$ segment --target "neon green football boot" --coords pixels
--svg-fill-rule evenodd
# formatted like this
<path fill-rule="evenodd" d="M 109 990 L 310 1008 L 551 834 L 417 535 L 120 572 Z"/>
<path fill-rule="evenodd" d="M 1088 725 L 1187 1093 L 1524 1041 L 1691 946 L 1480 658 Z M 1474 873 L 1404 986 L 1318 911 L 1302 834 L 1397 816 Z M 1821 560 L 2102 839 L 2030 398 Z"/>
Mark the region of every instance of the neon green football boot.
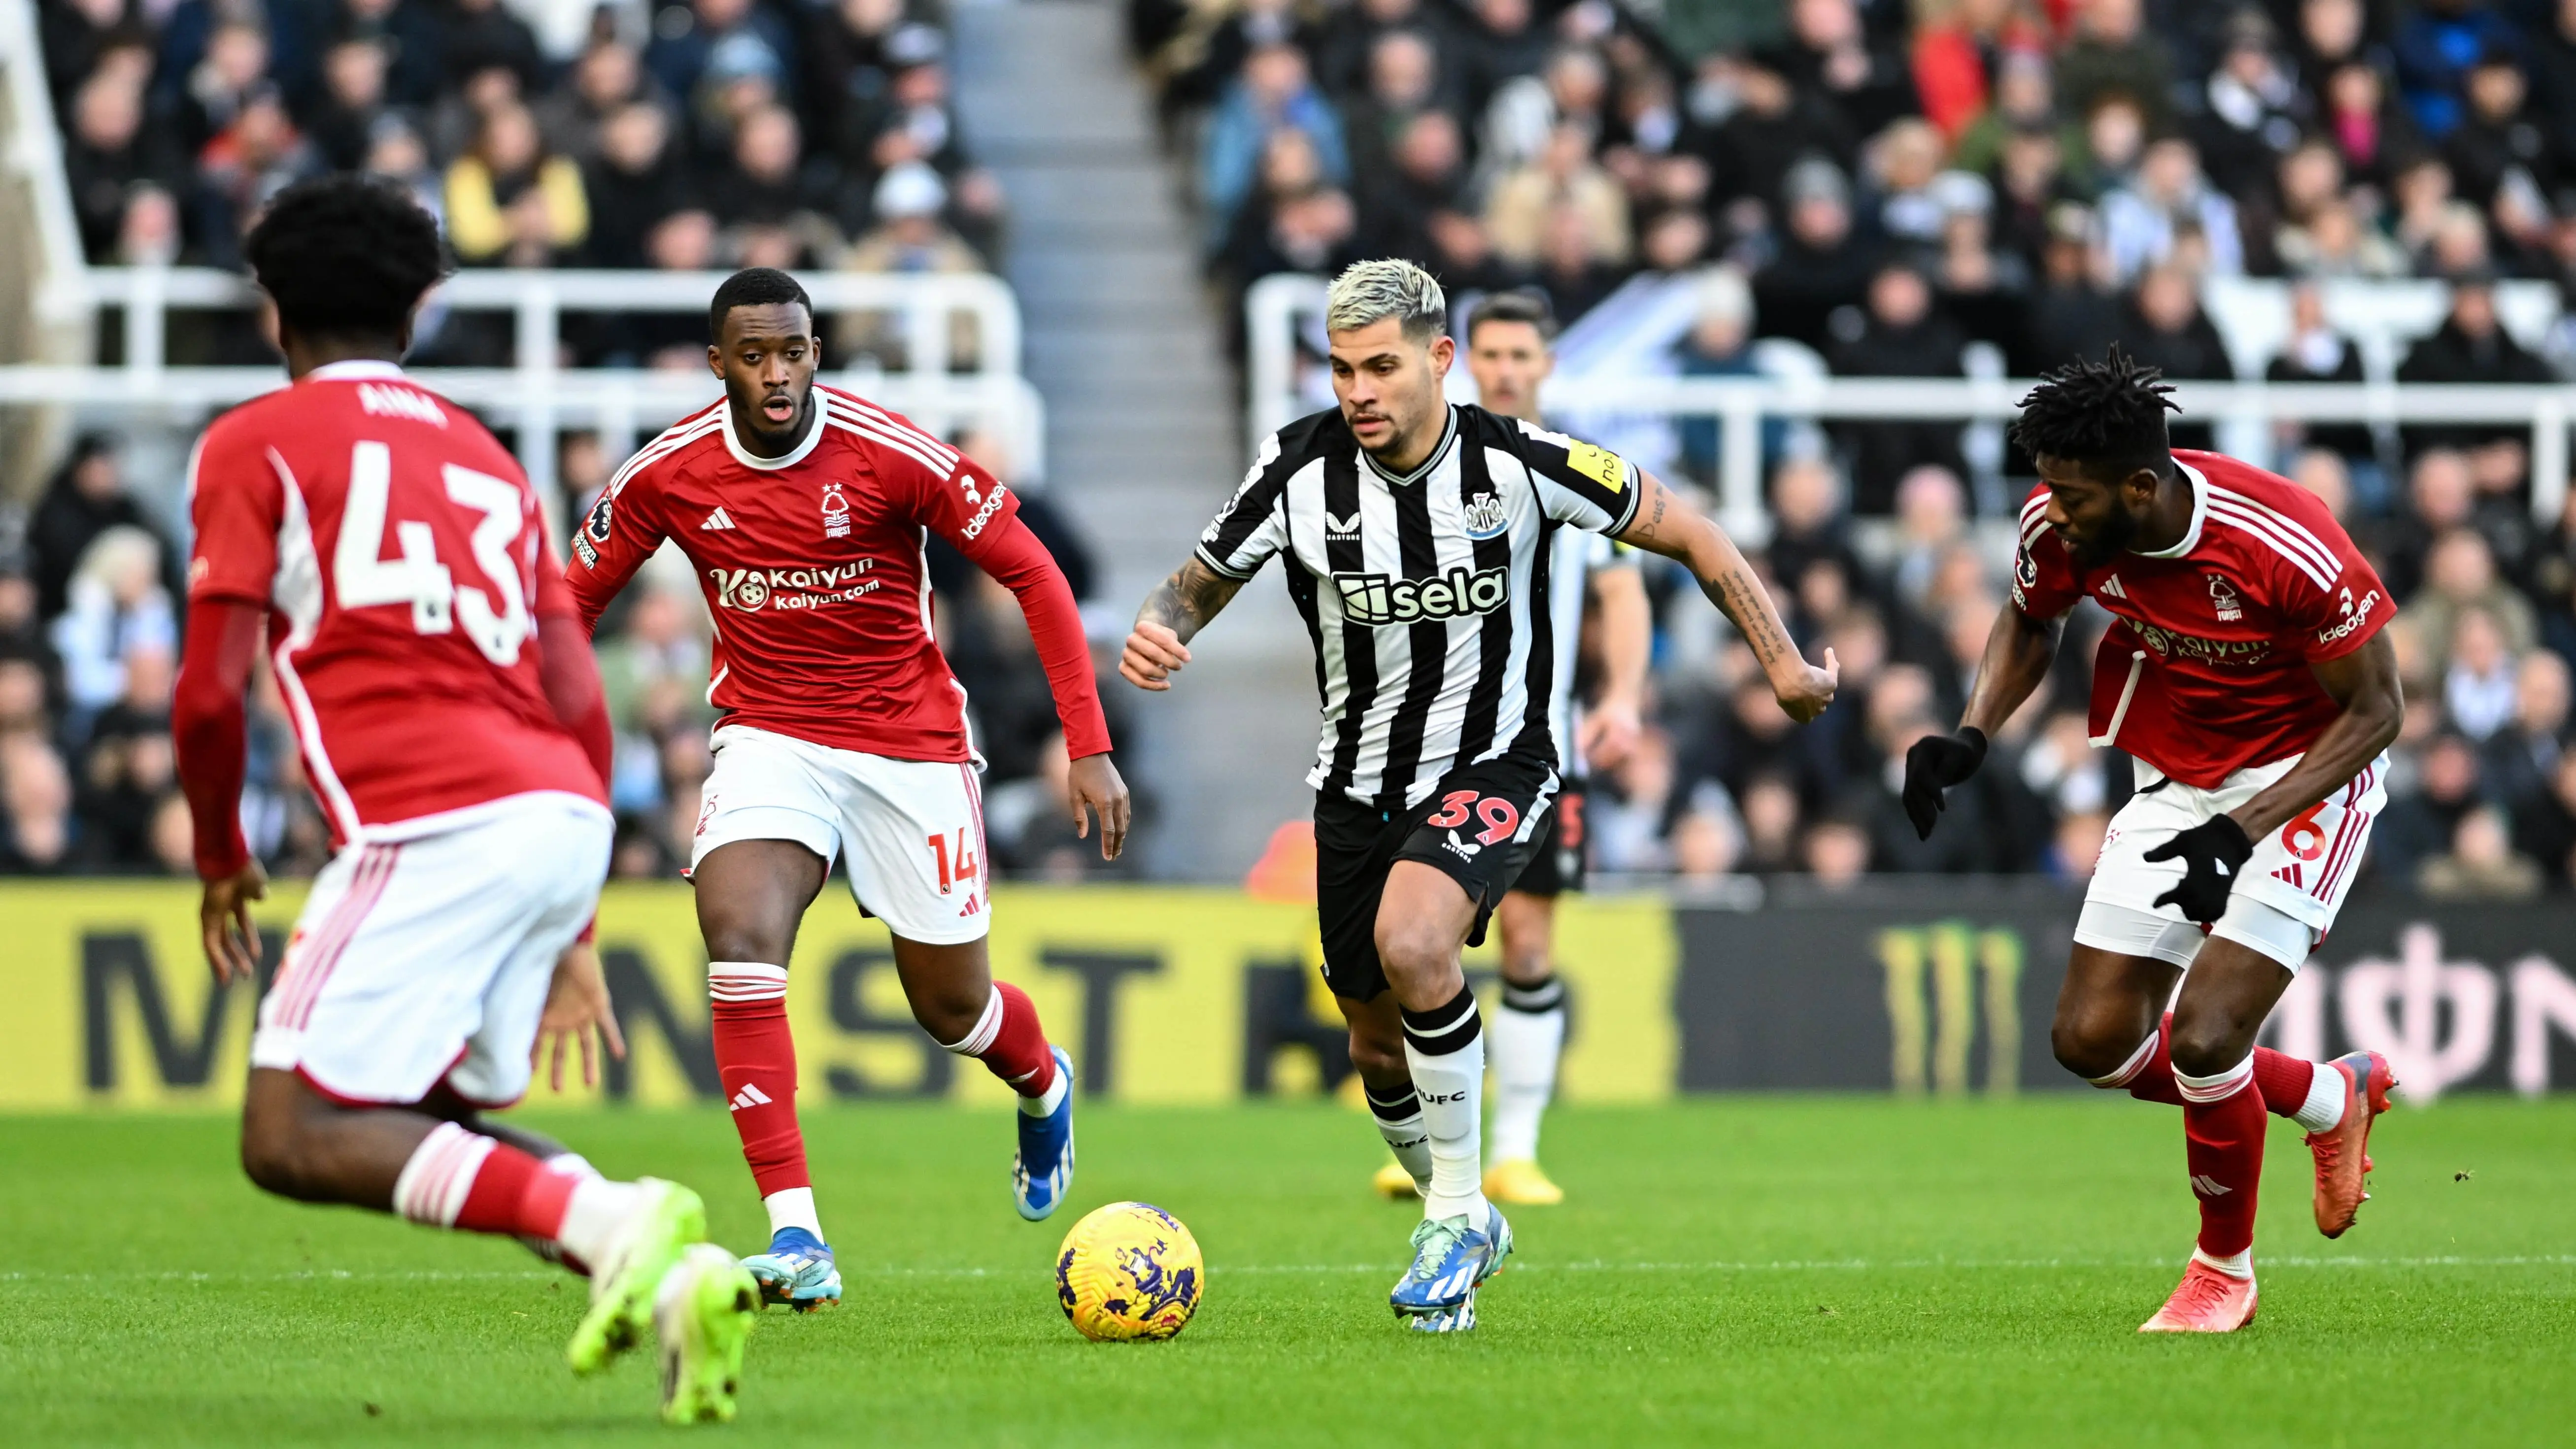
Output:
<path fill-rule="evenodd" d="M 662 1279 L 653 1304 L 661 1357 L 661 1416 L 666 1423 L 731 1422 L 735 1417 L 744 1343 L 761 1308 L 760 1287 L 747 1269 L 719 1246 L 703 1243 L 690 1246 Z"/>
<path fill-rule="evenodd" d="M 567 1358 L 574 1372 L 587 1375 L 605 1368 L 619 1354 L 639 1346 L 652 1329 L 655 1296 L 663 1278 L 690 1245 L 705 1238 L 705 1210 L 696 1192 L 672 1182 L 646 1177 L 635 1183 L 643 1196 L 618 1229 L 611 1246 L 592 1267 L 592 1303 L 568 1345 Z"/>

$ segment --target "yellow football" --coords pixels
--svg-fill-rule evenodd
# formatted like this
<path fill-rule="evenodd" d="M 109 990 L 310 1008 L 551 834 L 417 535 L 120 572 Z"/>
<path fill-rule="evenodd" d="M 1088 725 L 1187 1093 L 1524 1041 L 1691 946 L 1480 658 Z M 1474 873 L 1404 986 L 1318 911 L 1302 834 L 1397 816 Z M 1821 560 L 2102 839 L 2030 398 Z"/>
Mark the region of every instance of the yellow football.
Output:
<path fill-rule="evenodd" d="M 1075 1329 L 1093 1341 L 1164 1340 L 1175 1336 L 1188 1323 L 1200 1299 L 1205 1275 L 1201 1252 L 1189 1230 L 1165 1210 L 1139 1201 L 1104 1205 L 1076 1223 L 1064 1241 L 1057 1260 L 1056 1277 L 1060 1306 Z"/>

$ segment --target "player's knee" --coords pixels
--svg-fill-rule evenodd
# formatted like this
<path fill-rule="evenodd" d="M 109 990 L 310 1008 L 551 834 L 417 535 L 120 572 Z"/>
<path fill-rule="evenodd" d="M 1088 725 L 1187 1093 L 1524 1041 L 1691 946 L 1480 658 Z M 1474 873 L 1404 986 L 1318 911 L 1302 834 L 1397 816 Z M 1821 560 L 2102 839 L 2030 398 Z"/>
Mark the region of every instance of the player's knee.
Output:
<path fill-rule="evenodd" d="M 1415 920 L 1395 921 L 1381 919 L 1376 929 L 1376 945 L 1383 968 L 1390 979 L 1409 980 L 1433 974 L 1454 963 L 1460 943 L 1442 930 L 1438 923 Z"/>
<path fill-rule="evenodd" d="M 2139 1045 L 2136 1022 L 2123 1020 L 2120 1013 L 2061 1010 L 2051 1025 L 2051 1047 L 2058 1062 L 2074 1074 L 2091 1080 L 2117 1072 Z"/>
<path fill-rule="evenodd" d="M 1349 1035 L 1349 1047 L 1352 1064 L 1364 1081 L 1379 1084 L 1409 1075 L 1409 1067 L 1404 1055 L 1400 1038 L 1381 1035 L 1358 1023 L 1353 1023 Z"/>
<path fill-rule="evenodd" d="M 984 985 L 980 991 L 961 988 L 928 989 L 914 995 L 911 1000 L 916 1022 L 935 1040 L 943 1044 L 961 1042 L 974 1033 L 989 1005 L 992 993 L 990 985 Z"/>
<path fill-rule="evenodd" d="M 254 1101 L 245 1110 L 240 1149 L 241 1164 L 247 1177 L 257 1186 L 270 1193 L 293 1198 L 305 1197 L 304 1185 L 311 1175 L 297 1117 L 292 1111 Z"/>
<path fill-rule="evenodd" d="M 2177 1011 L 2171 1026 L 2169 1053 L 2173 1070 L 2178 1076 L 2211 1077 L 2226 1073 L 2244 1059 L 2248 1048 L 2240 1041 L 2234 1023 L 2213 1014 Z"/>

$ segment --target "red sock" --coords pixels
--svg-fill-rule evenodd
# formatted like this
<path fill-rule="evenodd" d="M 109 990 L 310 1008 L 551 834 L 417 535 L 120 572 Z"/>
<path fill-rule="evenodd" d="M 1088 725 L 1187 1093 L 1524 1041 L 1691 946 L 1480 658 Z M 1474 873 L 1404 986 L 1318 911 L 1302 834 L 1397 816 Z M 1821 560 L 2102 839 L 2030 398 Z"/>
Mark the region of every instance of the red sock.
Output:
<path fill-rule="evenodd" d="M 2249 1080 L 2218 1101 L 2185 1103 L 2183 1110 L 2191 1185 L 2200 1205 L 2201 1223 L 2198 1245 L 2203 1254 L 2224 1258 L 2246 1251 L 2252 1243 L 2267 1121 L 2262 1097 Z"/>
<path fill-rule="evenodd" d="M 395 1211 L 414 1221 L 477 1232 L 510 1235 L 550 1241 L 558 1235 L 577 1179 L 569 1174 L 552 1172 L 532 1155 L 452 1123 L 441 1123 L 419 1144 L 397 1179 L 391 1204 Z"/>
<path fill-rule="evenodd" d="M 2254 1052 L 2255 1084 L 2267 1111 L 2274 1115 L 2293 1117 L 2303 1108 L 2312 1086 L 2317 1064 L 2267 1048 L 2257 1047 Z"/>
<path fill-rule="evenodd" d="M 2310 1088 L 2315 1064 L 2259 1045 L 2254 1051 L 2254 1080 L 2265 1109 L 2272 1114 L 2292 1118 L 2303 1106 Z M 2170 1014 L 2160 1022 L 2153 1055 L 2125 1085 L 2126 1091 L 2139 1100 L 2178 1106 L 2186 1104 L 2174 1080 L 2169 1056 Z"/>
<path fill-rule="evenodd" d="M 1034 1005 L 1021 989 L 1006 983 L 996 983 L 986 1009 L 966 1038 L 945 1045 L 947 1050 L 981 1060 L 991 1072 L 1025 1098 L 1039 1098 L 1052 1088 L 1057 1072 L 1052 1050 Z"/>
<path fill-rule="evenodd" d="M 713 1049 L 721 1081 L 746 1158 L 761 1196 L 812 1185 L 795 1110 L 797 1064 L 785 1003 L 786 968 L 762 963 L 715 962 L 708 969 Z"/>

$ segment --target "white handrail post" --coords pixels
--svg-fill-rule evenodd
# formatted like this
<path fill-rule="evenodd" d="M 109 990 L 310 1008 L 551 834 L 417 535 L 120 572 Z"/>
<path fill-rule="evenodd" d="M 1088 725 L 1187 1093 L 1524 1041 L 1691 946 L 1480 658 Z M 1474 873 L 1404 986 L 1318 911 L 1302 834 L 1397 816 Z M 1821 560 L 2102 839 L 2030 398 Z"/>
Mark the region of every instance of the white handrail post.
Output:
<path fill-rule="evenodd" d="M 1754 385 L 1729 385 L 1721 414 L 1720 515 L 1724 528 L 1740 544 L 1750 547 L 1768 540 L 1769 519 L 1763 505 L 1761 466 L 1761 397 Z"/>
<path fill-rule="evenodd" d="M 2534 432 L 2530 467 L 2532 506 L 2536 522 L 2544 530 L 2556 524 L 2564 512 L 2569 486 L 2568 413 L 2558 394 L 2554 394 L 2535 403 L 2533 418 Z"/>
<path fill-rule="evenodd" d="M 169 269 L 163 265 L 145 265 L 132 270 L 133 284 L 125 300 L 124 342 L 129 385 L 137 399 L 150 398 L 166 365 L 166 334 Z"/>
<path fill-rule="evenodd" d="M 536 272 L 526 276 L 517 299 L 515 349 L 519 387 L 518 430 L 521 464 L 541 497 L 551 497 L 557 492 L 558 443 L 557 384 L 560 319 L 559 294 L 550 276 Z"/>
<path fill-rule="evenodd" d="M 944 283 L 913 291 L 905 300 L 907 370 L 925 377 L 944 377 L 949 371 L 949 323 L 954 299 Z"/>

